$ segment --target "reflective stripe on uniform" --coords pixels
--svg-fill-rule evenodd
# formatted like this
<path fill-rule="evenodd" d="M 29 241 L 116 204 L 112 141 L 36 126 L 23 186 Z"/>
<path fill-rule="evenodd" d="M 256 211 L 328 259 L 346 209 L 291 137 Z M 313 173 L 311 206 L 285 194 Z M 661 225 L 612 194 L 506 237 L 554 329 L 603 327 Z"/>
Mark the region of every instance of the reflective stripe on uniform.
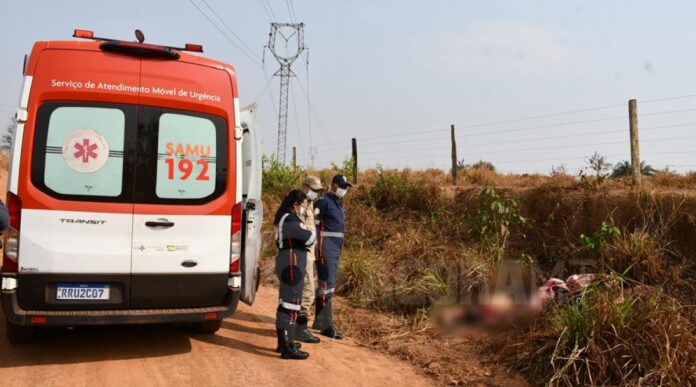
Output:
<path fill-rule="evenodd" d="M 283 235 L 282 228 L 285 220 L 290 214 L 291 213 L 287 213 L 283 215 L 278 224 L 278 245 L 279 249 L 283 249 Z"/>
<path fill-rule="evenodd" d="M 316 238 L 316 232 L 313 230 L 309 230 L 311 231 L 311 235 L 307 242 L 306 241 L 306 246 L 310 246 L 315 242 Z"/>
<path fill-rule="evenodd" d="M 321 295 L 326 295 L 334 293 L 335 289 L 336 288 L 332 288 L 328 289 L 318 289 L 317 292 Z"/>
<path fill-rule="evenodd" d="M 296 304 L 285 302 L 281 299 L 279 300 L 280 306 L 288 310 L 296 311 L 300 311 L 301 307 L 299 304 Z"/>
<path fill-rule="evenodd" d="M 344 238 L 344 233 L 338 232 L 323 232 L 322 235 L 326 237 Z"/>

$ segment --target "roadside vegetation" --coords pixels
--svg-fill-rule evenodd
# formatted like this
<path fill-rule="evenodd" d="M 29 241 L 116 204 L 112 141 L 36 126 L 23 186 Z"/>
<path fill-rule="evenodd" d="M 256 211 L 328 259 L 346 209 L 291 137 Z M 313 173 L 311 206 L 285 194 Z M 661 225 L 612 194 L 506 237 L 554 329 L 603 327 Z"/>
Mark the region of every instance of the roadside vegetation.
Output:
<path fill-rule="evenodd" d="M 452 186 L 450 176 L 441 170 L 416 171 L 375 169 L 361 172 L 358 184 L 344 200 L 349 223 L 337 290 L 353 305 L 395 315 L 411 336 L 423 335 L 430 344 L 440 336 L 433 334 L 430 313 L 440 305 L 462 302 L 493 282 L 503 262 L 516 262 L 528 269 L 534 289 L 550 277 L 565 278 L 572 273 L 593 272 L 598 279 L 569 301 L 552 305 L 535 321 L 492 336 L 483 346 L 501 363 L 524 374 L 533 385 L 696 385 L 696 237 L 696 173 L 681 175 L 644 166 L 644 187 L 640 190 L 630 189 L 630 164 L 622 163 L 612 169 L 598 154 L 588 160 L 588 168 L 575 176 L 558 167 L 549 175 L 502 175 L 484 160 L 471 165 L 460 163 L 458 187 Z M 286 167 L 270 159 L 264 161 L 264 192 L 268 219 L 283 194 L 298 185 L 307 172 L 319 175 L 325 183 L 336 169 L 349 171 L 350 164 L 334 165 L 334 170 L 311 171 Z M 438 380 L 448 384 L 453 376 L 437 370 Z M 417 362 L 412 352 L 391 351 Z M 381 340 L 364 332 L 373 344 Z"/>

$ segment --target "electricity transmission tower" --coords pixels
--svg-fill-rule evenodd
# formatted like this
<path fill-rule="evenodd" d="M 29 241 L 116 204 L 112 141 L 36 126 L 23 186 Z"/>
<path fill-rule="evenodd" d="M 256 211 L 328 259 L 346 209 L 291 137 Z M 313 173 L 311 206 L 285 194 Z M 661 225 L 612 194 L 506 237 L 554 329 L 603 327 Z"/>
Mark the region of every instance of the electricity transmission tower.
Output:
<path fill-rule="evenodd" d="M 306 48 L 304 45 L 304 23 L 271 23 L 271 30 L 269 34 L 269 41 L 267 47 L 271 52 L 279 63 L 281 68 L 273 75 L 280 77 L 280 96 L 278 122 L 277 160 L 285 165 L 286 157 L 286 147 L 288 104 L 288 99 L 290 78 L 295 76 L 291 69 L 291 65 L 301 54 Z M 297 46 L 296 50 L 289 51 L 290 40 L 294 38 L 297 42 Z M 284 53 L 279 49 L 284 46 Z"/>

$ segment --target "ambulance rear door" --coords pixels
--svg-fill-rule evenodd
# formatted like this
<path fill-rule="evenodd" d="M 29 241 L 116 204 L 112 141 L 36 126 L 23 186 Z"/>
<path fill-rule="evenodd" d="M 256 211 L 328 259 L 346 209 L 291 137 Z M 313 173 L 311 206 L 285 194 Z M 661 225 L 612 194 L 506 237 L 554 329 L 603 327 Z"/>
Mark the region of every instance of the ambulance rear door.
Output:
<path fill-rule="evenodd" d="M 33 54 L 40 57 L 31 83 L 30 118 L 18 140 L 23 140 L 21 158 L 20 174 L 11 178 L 10 191 L 19 195 L 22 204 L 19 259 L 18 292 L 20 306 L 25 309 L 45 310 L 60 309 L 116 309 L 129 307 L 133 199 L 131 146 L 136 128 L 140 60 L 135 58 L 108 56 L 98 51 L 55 49 L 47 49 Z M 134 92 L 114 93 L 108 89 L 117 86 L 133 88 Z"/>
<path fill-rule="evenodd" d="M 240 122 L 243 133 L 242 153 L 243 171 L 242 191 L 244 202 L 244 214 L 243 235 L 244 245 L 241 264 L 242 274 L 242 289 L 241 300 L 250 305 L 253 303 L 260 281 L 259 259 L 262 249 L 263 204 L 261 195 L 262 179 L 262 171 L 260 137 L 260 130 L 256 103 L 241 109 L 240 116 Z"/>
<path fill-rule="evenodd" d="M 228 295 L 228 285 L 230 281 L 233 225 L 233 213 L 238 210 L 237 223 L 241 224 L 241 191 L 238 186 L 234 124 L 232 116 L 233 94 L 230 75 L 223 70 L 179 61 L 142 60 L 142 84 L 150 89 L 142 93 L 135 184 L 136 199 L 134 209 L 131 307 L 153 308 L 168 307 L 196 307 L 222 305 Z"/>

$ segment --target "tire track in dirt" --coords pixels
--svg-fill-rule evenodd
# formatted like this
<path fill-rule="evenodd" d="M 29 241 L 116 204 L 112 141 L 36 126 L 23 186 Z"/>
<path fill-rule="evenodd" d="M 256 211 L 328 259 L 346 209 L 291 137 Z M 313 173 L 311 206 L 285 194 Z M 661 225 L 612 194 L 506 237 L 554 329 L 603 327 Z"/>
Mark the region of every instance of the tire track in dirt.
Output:
<path fill-rule="evenodd" d="M 128 385 L 235 385 L 246 384 L 276 386 L 300 385 L 347 386 L 364 385 L 399 385 L 420 386 L 431 385 L 431 381 L 418 374 L 407 364 L 357 345 L 349 339 L 341 341 L 322 340 L 318 345 L 304 344 L 311 355 L 307 361 L 280 360 L 274 351 L 276 343 L 274 319 L 277 302 L 277 289 L 262 287 L 252 308 L 241 304 L 237 312 L 223 322 L 222 329 L 215 335 L 192 334 L 186 327 L 170 325 L 81 327 L 45 331 L 35 342 L 12 347 L 4 338 L 0 338 L 0 378 L 3 386 L 46 385 L 101 385 L 105 386 Z"/>

